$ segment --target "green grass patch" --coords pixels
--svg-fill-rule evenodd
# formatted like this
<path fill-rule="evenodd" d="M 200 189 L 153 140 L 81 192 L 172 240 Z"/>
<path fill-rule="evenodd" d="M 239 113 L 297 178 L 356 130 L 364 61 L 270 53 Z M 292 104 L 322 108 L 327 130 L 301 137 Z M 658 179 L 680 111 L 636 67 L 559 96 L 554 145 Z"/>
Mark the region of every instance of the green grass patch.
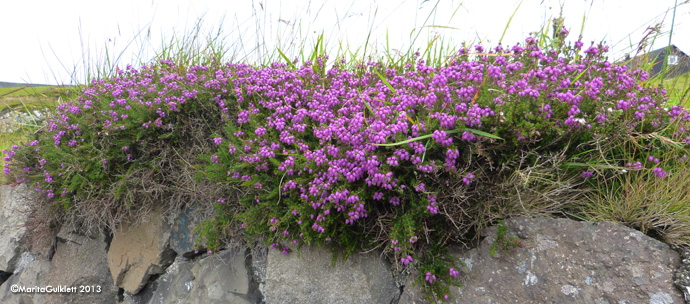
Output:
<path fill-rule="evenodd" d="M 0 98 L 4 97 L 8 97 L 27 96 L 39 94 L 51 94 L 50 92 L 56 89 L 56 87 L 46 86 L 26 86 L 24 87 L 14 87 L 0 88 Z"/>
<path fill-rule="evenodd" d="M 665 79 L 663 82 L 663 87 L 667 89 L 667 93 L 669 97 L 669 105 L 681 105 L 686 108 L 690 108 L 690 73 L 685 73 L 685 74 L 669 79 Z"/>
<path fill-rule="evenodd" d="M 612 180 L 600 181 L 598 187 L 601 192 L 592 193 L 588 198 L 588 202 L 581 207 L 580 211 L 582 216 L 590 222 L 608 221 L 622 224 L 639 230 L 644 233 L 656 236 L 669 244 L 679 246 L 690 246 L 690 186 L 690 166 L 686 163 L 676 167 L 667 178 L 659 178 L 644 171 L 632 171 L 620 174 Z"/>

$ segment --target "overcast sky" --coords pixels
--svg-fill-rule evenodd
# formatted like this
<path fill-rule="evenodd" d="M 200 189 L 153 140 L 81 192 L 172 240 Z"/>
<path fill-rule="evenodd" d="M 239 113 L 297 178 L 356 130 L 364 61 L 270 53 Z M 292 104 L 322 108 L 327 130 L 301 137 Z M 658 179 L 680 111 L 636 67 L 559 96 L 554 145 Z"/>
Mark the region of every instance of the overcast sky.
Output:
<path fill-rule="evenodd" d="M 203 16 L 203 32 L 220 31 L 230 54 L 235 54 L 235 60 L 251 62 L 274 50 L 277 44 L 286 50 L 305 41 L 309 50 L 315 35 L 323 32 L 334 57 L 340 44 L 353 50 L 363 46 L 370 32 L 369 42 L 381 51 L 385 48 L 387 34 L 390 48 L 407 50 L 412 40 L 411 33 L 421 33 L 416 47 L 421 47 L 429 38 L 438 35 L 456 46 L 464 41 L 492 46 L 497 44 L 510 17 L 520 4 L 503 40 L 504 46 L 523 41 L 529 33 L 538 30 L 552 18 L 560 15 L 562 6 L 566 27 L 572 32 L 569 38 L 576 39 L 585 16 L 583 36 L 587 46 L 592 41 L 604 41 L 613 49 L 610 58 L 615 60 L 634 50 L 648 27 L 664 22 L 653 48 L 664 47 L 668 42 L 675 0 L 630 0 L 626 1 L 598 0 L 523 0 L 470 0 L 462 2 L 449 0 L 435 1 L 412 0 L 294 1 L 251 0 L 241 1 L 195 0 L 128 0 L 110 1 L 86 0 L 24 0 L 20 1 L 0 0 L 0 27 L 3 39 L 0 45 L 0 81 L 57 84 L 83 83 L 86 73 L 83 66 L 102 65 L 107 55 L 121 67 L 152 57 L 163 41 L 170 41 L 172 35 L 185 36 Z M 685 0 L 680 0 L 676 13 L 672 43 L 690 55 L 690 4 Z"/>

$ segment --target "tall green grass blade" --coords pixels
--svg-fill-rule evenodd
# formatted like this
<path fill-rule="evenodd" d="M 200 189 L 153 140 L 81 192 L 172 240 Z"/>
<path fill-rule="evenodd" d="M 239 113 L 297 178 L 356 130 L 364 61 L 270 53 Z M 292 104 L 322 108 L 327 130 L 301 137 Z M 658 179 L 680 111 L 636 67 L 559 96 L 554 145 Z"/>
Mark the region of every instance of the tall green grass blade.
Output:
<path fill-rule="evenodd" d="M 580 73 L 573 81 L 574 82 L 578 81 L 583 75 L 584 73 L 588 71 L 590 67 L 588 67 Z"/>
<path fill-rule="evenodd" d="M 365 105 L 374 117 L 376 118 L 376 115 L 372 108 L 371 108 L 369 104 L 366 100 L 362 99 L 362 101 L 363 101 Z"/>
<path fill-rule="evenodd" d="M 390 102 L 376 98 L 373 99 L 381 102 L 387 105 L 394 105 L 392 104 L 394 103 Z"/>
<path fill-rule="evenodd" d="M 499 40 L 499 43 L 500 45 L 508 29 L 511 22 L 518 10 L 522 3 L 522 0 L 517 6 L 513 13 L 509 19 L 505 27 L 501 37 Z"/>
<path fill-rule="evenodd" d="M 607 165 L 594 163 L 590 163 L 570 162 L 565 162 L 567 163 L 563 163 L 563 166 L 570 168 L 582 168 L 586 167 L 590 168 L 605 169 L 622 170 L 626 170 L 628 169 L 624 167 Z"/>
<path fill-rule="evenodd" d="M 427 135 L 425 135 L 417 137 L 399 142 L 388 144 L 376 144 L 374 145 L 381 146 L 396 146 L 412 142 L 417 141 L 424 139 L 429 138 L 433 135 L 429 134 Z"/>
<path fill-rule="evenodd" d="M 375 72 L 384 83 L 391 91 L 392 92 L 396 95 L 398 95 L 397 92 L 393 86 L 377 71 L 375 71 Z"/>
<path fill-rule="evenodd" d="M 320 34 L 318 38 L 315 46 L 312 52 L 312 54 L 310 60 L 313 63 L 316 59 L 319 54 L 318 54 L 320 49 L 319 48 L 323 41 L 323 34 L 324 33 Z"/>
<path fill-rule="evenodd" d="M 434 28 L 449 29 L 458 30 L 458 28 L 456 27 L 447 26 L 437 25 L 426 25 L 428 26 L 423 26 L 429 28 Z"/>
<path fill-rule="evenodd" d="M 427 47 L 421 57 L 427 56 L 426 61 L 426 62 L 430 62 L 432 61 L 430 56 L 431 52 L 429 52 L 432 47 L 436 41 L 439 37 L 437 34 L 428 44 Z"/>
<path fill-rule="evenodd" d="M 429 140 L 428 139 L 425 145 L 425 151 L 424 151 L 421 159 L 421 163 L 423 163 L 425 158 L 426 153 L 428 148 L 428 146 L 431 141 Z"/>
<path fill-rule="evenodd" d="M 394 60 L 393 59 L 390 53 L 389 39 L 388 30 L 386 30 L 386 54 L 388 61 L 388 63 L 389 65 L 393 63 Z"/>
<path fill-rule="evenodd" d="M 453 13 L 449 19 L 449 24 L 452 21 L 458 10 L 459 10 L 463 3 L 460 3 L 456 9 L 455 9 Z"/>
<path fill-rule="evenodd" d="M 276 48 L 279 53 L 281 56 L 286 62 L 290 67 L 294 69 L 295 67 L 293 63 L 289 59 L 282 51 L 280 48 Z"/>
<path fill-rule="evenodd" d="M 504 140 L 503 139 L 493 134 L 478 130 L 467 128 L 462 129 L 457 129 L 444 131 L 448 134 L 458 133 L 465 130 L 478 135 L 487 137 L 500 140 Z M 404 144 L 429 138 L 433 135 L 431 134 L 425 135 L 390 144 L 374 144 L 380 146 L 395 146 Z"/>
<path fill-rule="evenodd" d="M 422 32 L 417 30 L 418 29 L 413 29 L 410 35 L 411 38 L 413 33 L 414 34 L 415 30 L 417 33 L 417 34 L 410 44 L 407 54 L 410 54 L 412 51 L 412 49 L 418 38 L 421 33 Z M 431 13 L 427 16 L 427 17 L 422 25 L 423 28 L 428 22 L 432 15 Z M 440 0 L 438 0 L 432 9 L 431 12 L 434 12 L 437 10 L 438 5 L 440 2 Z"/>
<path fill-rule="evenodd" d="M 504 140 L 502 138 L 496 135 L 486 132 L 479 130 L 468 128 L 466 128 L 464 129 L 474 134 L 482 136 L 500 140 Z M 448 131 L 447 132 L 448 134 Z"/>
<path fill-rule="evenodd" d="M 586 13 L 583 13 L 583 15 L 580 31 L 578 38 L 582 37 L 582 35 L 583 33 L 586 20 Z"/>

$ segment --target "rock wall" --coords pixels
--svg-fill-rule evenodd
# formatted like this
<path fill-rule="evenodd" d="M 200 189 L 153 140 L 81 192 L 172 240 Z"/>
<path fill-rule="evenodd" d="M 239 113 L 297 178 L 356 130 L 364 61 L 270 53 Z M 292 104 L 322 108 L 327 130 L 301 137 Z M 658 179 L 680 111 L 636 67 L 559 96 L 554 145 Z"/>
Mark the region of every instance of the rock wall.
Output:
<path fill-rule="evenodd" d="M 169 217 L 153 216 L 151 221 L 136 225 L 121 225 L 111 238 L 104 234 L 86 235 L 65 227 L 58 232 L 54 253 L 50 259 L 36 257 L 24 248 L 27 195 L 25 188 L 0 187 L 0 303 L 256 303 L 425 303 L 421 288 L 413 284 L 415 270 L 399 272 L 377 253 L 354 254 L 344 263 L 340 259 L 333 267 L 331 252 L 315 247 L 303 247 L 296 253 L 284 255 L 259 244 L 250 247 L 234 245 L 215 253 L 194 253 L 192 228 L 210 213 L 196 204 Z M 462 269 L 463 285 L 450 290 L 450 303 L 684 303 L 685 286 L 674 286 L 674 282 L 686 282 L 689 276 L 683 271 L 690 268 L 669 246 L 632 229 L 612 223 L 591 223 L 549 218 L 515 218 L 504 221 L 508 237 L 519 240 L 519 246 L 494 250 L 497 234 L 496 226 L 483 231 L 484 238 L 475 249 L 451 248 L 450 252 L 467 265 Z M 71 293 L 28 293 L 12 292 L 13 286 L 34 287 L 82 287 Z"/>

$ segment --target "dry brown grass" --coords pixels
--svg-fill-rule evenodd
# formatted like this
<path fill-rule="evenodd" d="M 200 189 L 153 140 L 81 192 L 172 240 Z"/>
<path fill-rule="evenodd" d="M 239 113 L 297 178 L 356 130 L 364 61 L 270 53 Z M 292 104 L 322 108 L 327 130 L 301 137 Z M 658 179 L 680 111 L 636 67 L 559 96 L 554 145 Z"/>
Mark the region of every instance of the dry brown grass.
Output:
<path fill-rule="evenodd" d="M 665 178 L 658 178 L 646 170 L 634 171 L 619 175 L 617 179 L 607 182 L 602 182 L 602 192 L 588 195 L 588 202 L 580 207 L 580 211 L 590 221 L 609 221 L 623 224 L 641 231 L 647 234 L 658 235 L 666 244 L 690 246 L 690 186 L 690 165 L 685 165 L 677 168 Z"/>

